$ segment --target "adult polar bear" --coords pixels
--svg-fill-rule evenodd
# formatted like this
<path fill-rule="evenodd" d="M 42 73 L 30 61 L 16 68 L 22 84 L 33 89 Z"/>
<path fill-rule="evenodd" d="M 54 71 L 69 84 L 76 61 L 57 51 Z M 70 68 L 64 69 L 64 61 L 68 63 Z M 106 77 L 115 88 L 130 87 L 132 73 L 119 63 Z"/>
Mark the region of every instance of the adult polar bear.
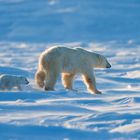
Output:
<path fill-rule="evenodd" d="M 35 75 L 35 80 L 38 86 L 42 88 L 46 87 L 45 88 L 45 90 L 53 90 L 57 79 L 60 73 L 62 73 L 62 80 L 63 84 L 66 89 L 72 89 L 72 84 L 74 76 L 78 73 L 81 73 L 83 77 L 83 79 L 87 87 L 90 92 L 98 94 L 101 93 L 101 92 L 97 90 L 96 85 L 95 77 L 94 75 L 93 68 L 110 68 L 111 66 L 105 57 L 101 55 L 97 54 L 93 52 L 88 51 L 81 48 L 77 48 L 71 49 L 71 48 L 55 46 L 50 48 L 45 51 L 40 55 L 39 60 L 38 69 Z"/>

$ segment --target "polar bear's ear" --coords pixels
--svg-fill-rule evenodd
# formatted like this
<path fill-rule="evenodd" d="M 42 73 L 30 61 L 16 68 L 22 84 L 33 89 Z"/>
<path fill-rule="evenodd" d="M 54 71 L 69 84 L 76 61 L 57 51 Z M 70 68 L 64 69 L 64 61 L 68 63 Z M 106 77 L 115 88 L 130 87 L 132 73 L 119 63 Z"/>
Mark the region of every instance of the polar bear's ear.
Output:
<path fill-rule="evenodd" d="M 101 55 L 100 54 L 96 54 L 97 58 L 97 62 L 95 63 L 97 63 L 97 67 L 100 68 L 104 65 L 102 64 L 103 62 L 102 61 L 103 59 Z"/>
<path fill-rule="evenodd" d="M 106 68 L 111 68 L 111 65 L 108 61 Z"/>

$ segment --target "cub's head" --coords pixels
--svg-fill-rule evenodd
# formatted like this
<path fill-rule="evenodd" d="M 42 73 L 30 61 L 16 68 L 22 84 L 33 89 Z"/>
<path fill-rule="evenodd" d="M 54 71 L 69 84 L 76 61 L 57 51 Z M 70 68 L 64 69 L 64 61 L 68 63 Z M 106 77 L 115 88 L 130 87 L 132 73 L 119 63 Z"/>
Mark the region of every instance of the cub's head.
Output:
<path fill-rule="evenodd" d="M 21 76 L 19 77 L 20 79 L 20 83 L 25 85 L 29 84 L 29 82 L 26 78 L 26 77 Z"/>
<path fill-rule="evenodd" d="M 101 55 L 97 54 L 97 68 L 111 68 L 111 65 L 105 57 Z"/>
<path fill-rule="evenodd" d="M 37 71 L 35 75 L 35 81 L 38 86 L 42 88 L 44 87 L 44 82 L 46 75 L 44 71 Z"/>

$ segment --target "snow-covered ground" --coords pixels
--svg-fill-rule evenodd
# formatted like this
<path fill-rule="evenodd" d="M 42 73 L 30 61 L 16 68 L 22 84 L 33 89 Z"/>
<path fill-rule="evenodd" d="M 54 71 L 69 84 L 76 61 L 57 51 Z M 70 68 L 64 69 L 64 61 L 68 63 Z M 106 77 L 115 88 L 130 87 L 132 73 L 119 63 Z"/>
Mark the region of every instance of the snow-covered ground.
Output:
<path fill-rule="evenodd" d="M 101 0 L 96 1 L 92 0 L 72 0 L 68 1 L 64 0 L 42 0 L 38 1 L 30 0 L 0 0 L 0 74 L 4 73 L 18 75 L 24 75 L 29 79 L 30 85 L 23 87 L 23 91 L 0 91 L 0 140 L 80 140 L 136 140 L 140 140 L 140 54 L 140 31 L 139 27 L 140 23 L 140 2 L 136 0 L 119 0 L 115 1 L 111 0 L 107 1 Z M 75 47 L 80 46 L 106 56 L 112 65 L 112 69 L 96 69 L 97 88 L 102 91 L 103 95 L 93 95 L 87 92 L 86 88 L 81 79 L 80 75 L 77 76 L 74 83 L 74 87 L 78 91 L 69 91 L 64 89 L 61 83 L 60 76 L 58 80 L 55 91 L 46 92 L 36 87 L 34 80 L 34 74 L 37 68 L 38 57 L 41 52 L 50 46 L 56 44 L 61 44 L 70 47 Z"/>

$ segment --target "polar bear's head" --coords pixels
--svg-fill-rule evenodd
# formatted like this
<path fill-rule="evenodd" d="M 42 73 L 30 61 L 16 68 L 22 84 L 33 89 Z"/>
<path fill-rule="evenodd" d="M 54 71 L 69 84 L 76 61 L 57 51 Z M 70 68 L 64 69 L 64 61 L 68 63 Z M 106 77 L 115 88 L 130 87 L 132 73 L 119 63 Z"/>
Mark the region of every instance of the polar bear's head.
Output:
<path fill-rule="evenodd" d="M 111 68 L 111 65 L 105 57 L 101 55 L 97 54 L 97 59 L 98 59 L 97 63 L 97 67 L 100 68 Z"/>
<path fill-rule="evenodd" d="M 20 83 L 25 85 L 30 83 L 29 82 L 26 78 L 27 77 L 20 76 L 19 79 L 20 79 Z"/>
<path fill-rule="evenodd" d="M 37 71 L 35 75 L 35 81 L 38 86 L 42 88 L 44 87 L 44 81 L 46 76 L 44 71 Z"/>

